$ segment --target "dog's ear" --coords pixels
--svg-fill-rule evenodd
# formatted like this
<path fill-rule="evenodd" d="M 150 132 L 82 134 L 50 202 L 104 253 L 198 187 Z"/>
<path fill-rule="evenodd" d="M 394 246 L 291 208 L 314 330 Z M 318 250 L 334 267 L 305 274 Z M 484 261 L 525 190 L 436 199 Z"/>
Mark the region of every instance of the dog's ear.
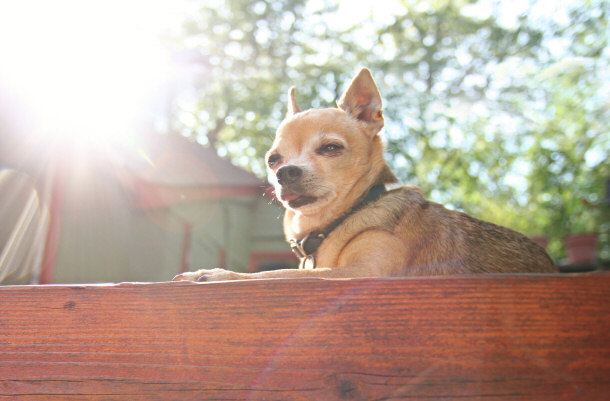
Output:
<path fill-rule="evenodd" d="M 338 107 L 359 120 L 368 124 L 372 132 L 376 133 L 384 126 L 384 121 L 382 111 L 382 100 L 378 89 L 369 70 L 364 67 L 352 81 L 349 87 L 338 102 Z"/>
<path fill-rule="evenodd" d="M 301 112 L 301 110 L 298 106 L 296 102 L 295 95 L 295 87 L 291 87 L 288 92 L 288 107 L 286 117 L 289 117 L 297 113 Z"/>

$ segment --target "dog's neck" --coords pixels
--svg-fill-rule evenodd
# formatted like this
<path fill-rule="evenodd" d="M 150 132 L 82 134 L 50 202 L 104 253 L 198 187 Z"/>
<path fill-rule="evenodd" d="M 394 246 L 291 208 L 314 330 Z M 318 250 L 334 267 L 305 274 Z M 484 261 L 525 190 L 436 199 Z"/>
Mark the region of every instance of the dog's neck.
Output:
<path fill-rule="evenodd" d="M 375 185 L 369 189 L 365 196 L 348 211 L 333 221 L 324 228 L 321 232 L 326 236 L 333 230 L 337 227 L 351 215 L 364 207 L 368 204 L 375 201 L 380 198 L 383 194 L 387 193 L 385 185 L 380 183 Z"/>
<path fill-rule="evenodd" d="M 326 208 L 314 217 L 301 215 L 289 210 L 286 211 L 286 219 L 284 223 L 285 234 L 288 241 L 303 239 L 313 232 L 329 232 L 337 226 L 348 216 L 368 203 L 377 199 L 387 191 L 383 183 L 378 183 L 371 186 L 368 190 L 364 191 L 364 195 L 354 199 L 354 201 L 344 204 L 342 208 L 338 209 L 330 207 Z"/>
<path fill-rule="evenodd" d="M 364 197 L 348 211 L 330 223 L 322 229 L 309 232 L 305 237 L 300 239 L 292 238 L 289 240 L 293 253 L 301 260 L 300 268 L 305 268 L 305 265 L 309 259 L 311 269 L 316 267 L 316 257 L 314 256 L 324 240 L 330 235 L 333 230 L 339 226 L 349 217 L 370 203 L 375 201 L 388 191 L 383 184 L 377 184 L 368 190 Z"/>

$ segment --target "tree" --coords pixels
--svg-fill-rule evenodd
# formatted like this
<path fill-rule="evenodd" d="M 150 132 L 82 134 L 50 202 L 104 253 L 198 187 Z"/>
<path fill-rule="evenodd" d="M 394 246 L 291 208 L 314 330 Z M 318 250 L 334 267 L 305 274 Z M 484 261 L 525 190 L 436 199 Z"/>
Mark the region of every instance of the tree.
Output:
<path fill-rule="evenodd" d="M 516 144 L 515 132 L 506 126 L 514 123 L 516 117 L 502 108 L 502 100 L 507 92 L 518 90 L 511 80 L 498 80 L 498 73 L 516 60 L 525 63 L 531 63 L 540 45 L 541 32 L 528 27 L 523 19 L 518 25 L 510 28 L 501 26 L 493 15 L 484 18 L 469 16 L 460 2 L 444 1 L 422 9 L 419 2 L 410 4 L 403 15 L 396 16 L 395 22 L 379 31 L 379 41 L 396 50 L 378 65 L 385 71 L 384 78 L 388 90 L 388 113 L 397 126 L 388 126 L 388 149 L 402 179 L 426 187 L 433 184 L 434 189 L 427 191 L 432 198 L 477 215 L 488 215 L 493 212 L 494 205 L 515 203 L 517 188 L 508 184 L 506 174 L 518 161 L 514 151 Z"/>
<path fill-rule="evenodd" d="M 379 62 L 390 94 L 390 120 L 399 123 L 388 128 L 390 153 L 401 178 L 427 188 L 430 197 L 471 213 L 530 234 L 545 234 L 552 238 L 551 251 L 556 258 L 564 255 L 559 240 L 571 231 L 582 231 L 583 220 L 589 220 L 588 229 L 602 233 L 602 257 L 609 257 L 607 208 L 602 205 L 604 183 L 608 178 L 608 87 L 599 83 L 608 81 L 608 52 L 607 1 L 592 2 L 566 10 L 567 18 L 560 22 L 553 19 L 535 21 L 522 14 L 510 25 L 503 23 L 499 11 L 482 17 L 470 14 L 468 4 L 447 0 L 422 8 L 420 3 L 408 3 L 405 13 L 396 17 L 393 23 L 379 30 L 379 42 L 393 51 L 385 51 L 386 59 Z M 557 144 L 563 152 L 545 149 L 543 145 Z"/>
<path fill-rule="evenodd" d="M 533 94 L 539 92 L 537 103 L 540 107 L 532 108 L 534 102 L 530 101 L 531 129 L 525 132 L 532 144 L 526 152 L 532 166 L 528 178 L 532 206 L 538 216 L 538 225 L 551 234 L 551 249 L 556 256 L 563 254 L 560 239 L 569 234 L 584 232 L 598 232 L 601 240 L 600 257 L 606 259 L 610 258 L 610 210 L 607 201 L 607 183 L 610 178 L 610 116 L 608 98 L 610 90 L 609 78 L 610 56 L 608 46 L 610 38 L 607 16 L 610 4 L 606 1 L 586 2 L 588 7 L 571 9 L 569 23 L 553 27 L 555 36 L 564 39 L 564 48 L 561 60 L 549 54 L 550 64 L 530 80 L 529 87 Z"/>
<path fill-rule="evenodd" d="M 222 2 L 203 2 L 198 14 L 185 23 L 181 47 L 195 51 L 194 62 L 199 65 L 198 83 L 195 94 L 182 99 L 177 128 L 185 135 L 196 137 L 202 144 L 216 147 L 221 155 L 229 155 L 236 163 L 264 176 L 265 169 L 263 161 L 264 152 L 270 147 L 275 129 L 286 113 L 286 93 L 289 86 L 302 80 L 304 76 L 320 78 L 333 67 L 317 68 L 305 60 L 318 54 L 306 30 L 307 22 L 299 17 L 305 12 L 306 0 L 263 0 L 256 2 L 241 0 L 229 0 Z M 304 95 L 309 98 L 317 97 L 318 87 L 305 87 Z"/>

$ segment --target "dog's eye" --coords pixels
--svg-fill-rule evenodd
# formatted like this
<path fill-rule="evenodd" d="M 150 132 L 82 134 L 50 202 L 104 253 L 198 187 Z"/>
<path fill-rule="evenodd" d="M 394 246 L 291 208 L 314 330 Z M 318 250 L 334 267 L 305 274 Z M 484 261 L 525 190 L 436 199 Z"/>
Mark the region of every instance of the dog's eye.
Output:
<path fill-rule="evenodd" d="M 278 154 L 274 154 L 268 157 L 267 163 L 269 167 L 272 167 L 277 164 L 281 161 L 281 156 Z"/>
<path fill-rule="evenodd" d="M 331 155 L 339 153 L 344 147 L 342 145 L 335 143 L 330 143 L 322 146 L 317 150 L 318 153 L 322 155 Z"/>

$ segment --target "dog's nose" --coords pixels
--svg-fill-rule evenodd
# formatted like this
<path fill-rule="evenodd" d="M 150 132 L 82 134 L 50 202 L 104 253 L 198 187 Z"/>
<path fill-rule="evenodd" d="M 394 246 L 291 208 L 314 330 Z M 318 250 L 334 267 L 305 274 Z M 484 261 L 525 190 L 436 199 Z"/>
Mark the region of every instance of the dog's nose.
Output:
<path fill-rule="evenodd" d="M 278 169 L 276 174 L 278 181 L 279 185 L 284 185 L 291 184 L 299 180 L 302 176 L 302 172 L 301 168 L 292 165 L 288 165 L 282 167 Z"/>

